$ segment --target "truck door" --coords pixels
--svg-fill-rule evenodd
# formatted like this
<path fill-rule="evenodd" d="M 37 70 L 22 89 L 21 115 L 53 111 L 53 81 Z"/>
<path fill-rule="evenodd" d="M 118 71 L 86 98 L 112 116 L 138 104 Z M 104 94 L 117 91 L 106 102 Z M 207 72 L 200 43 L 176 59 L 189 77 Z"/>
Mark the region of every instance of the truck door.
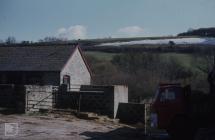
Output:
<path fill-rule="evenodd" d="M 180 100 L 182 89 L 179 87 L 173 87 L 169 86 L 171 87 L 161 87 L 159 90 L 158 98 L 157 103 L 158 121 L 158 126 L 162 128 L 166 128 L 176 113 L 178 113 L 182 111 L 182 109 L 181 98 Z"/>

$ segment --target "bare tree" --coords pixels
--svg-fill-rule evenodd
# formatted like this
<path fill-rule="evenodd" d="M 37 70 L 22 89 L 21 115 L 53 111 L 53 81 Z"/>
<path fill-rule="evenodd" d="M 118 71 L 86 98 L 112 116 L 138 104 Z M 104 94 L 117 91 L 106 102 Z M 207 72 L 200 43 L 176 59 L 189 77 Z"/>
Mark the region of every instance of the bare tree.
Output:
<path fill-rule="evenodd" d="M 30 44 L 32 42 L 23 40 L 21 43 L 22 44 Z"/>
<path fill-rule="evenodd" d="M 4 43 L 4 42 L 1 38 L 0 40 L 0 44 Z"/>
<path fill-rule="evenodd" d="M 65 41 L 67 39 L 63 39 L 55 37 L 46 37 L 42 39 L 39 39 L 39 42 L 58 42 Z"/>
<path fill-rule="evenodd" d="M 16 41 L 15 37 L 11 36 L 9 36 L 5 41 L 6 44 L 12 44 L 16 43 Z"/>

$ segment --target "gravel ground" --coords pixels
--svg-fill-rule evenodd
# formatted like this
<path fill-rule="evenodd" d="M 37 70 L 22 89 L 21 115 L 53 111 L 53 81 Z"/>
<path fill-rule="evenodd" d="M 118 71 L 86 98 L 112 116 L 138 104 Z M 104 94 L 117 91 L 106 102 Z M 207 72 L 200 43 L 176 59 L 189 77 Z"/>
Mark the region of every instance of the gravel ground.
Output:
<path fill-rule="evenodd" d="M 28 140 L 47 139 L 54 140 L 61 139 L 59 140 L 68 139 L 83 140 L 87 139 L 96 140 L 129 140 L 127 139 L 137 140 L 144 139 L 144 134 L 142 129 L 136 129 L 133 127 L 117 123 L 94 120 L 89 120 L 79 119 L 71 115 L 60 115 L 55 114 L 43 115 L 39 114 L 35 115 L 27 115 L 23 114 L 23 115 L 18 114 L 8 115 L 4 115 L 0 114 L 0 139 Z M 5 123 L 18 123 L 18 134 L 14 136 L 5 136 Z M 11 131 L 14 132 L 16 131 Z"/>

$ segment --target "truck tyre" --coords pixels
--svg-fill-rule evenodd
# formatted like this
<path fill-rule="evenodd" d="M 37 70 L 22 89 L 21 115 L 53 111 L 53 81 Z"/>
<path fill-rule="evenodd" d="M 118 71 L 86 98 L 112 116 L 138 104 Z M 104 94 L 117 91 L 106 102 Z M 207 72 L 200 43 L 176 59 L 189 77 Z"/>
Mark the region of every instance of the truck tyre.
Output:
<path fill-rule="evenodd" d="M 184 117 L 176 117 L 171 123 L 167 131 L 168 131 L 168 133 L 173 140 L 193 140 L 195 135 L 195 128 L 193 124 L 188 118 Z"/>

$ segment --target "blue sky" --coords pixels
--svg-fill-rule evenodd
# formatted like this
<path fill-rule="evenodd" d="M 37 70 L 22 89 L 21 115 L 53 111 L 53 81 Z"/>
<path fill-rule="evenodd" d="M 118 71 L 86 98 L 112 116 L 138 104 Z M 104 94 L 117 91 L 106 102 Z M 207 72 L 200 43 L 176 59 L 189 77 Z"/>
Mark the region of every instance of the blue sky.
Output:
<path fill-rule="evenodd" d="M 0 39 L 3 40 L 9 36 L 14 36 L 18 41 L 25 40 L 31 40 L 36 41 L 47 36 L 53 36 L 70 39 L 87 38 L 121 37 L 148 36 L 152 36 L 175 35 L 181 32 L 186 31 L 190 28 L 209 27 L 215 27 L 215 0 L 0 0 Z"/>

